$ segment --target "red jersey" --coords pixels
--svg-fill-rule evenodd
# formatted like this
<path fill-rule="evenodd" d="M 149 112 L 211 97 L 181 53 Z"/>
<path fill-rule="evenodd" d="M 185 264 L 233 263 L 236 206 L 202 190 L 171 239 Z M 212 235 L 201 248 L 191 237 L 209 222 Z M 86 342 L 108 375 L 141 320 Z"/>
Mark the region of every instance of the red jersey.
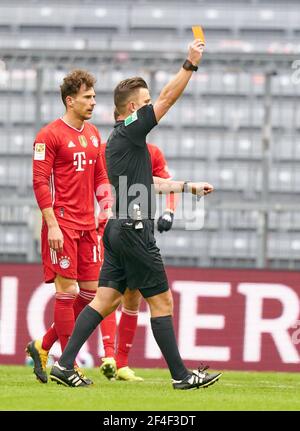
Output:
<path fill-rule="evenodd" d="M 52 206 L 59 224 L 72 229 L 81 230 L 95 229 L 94 206 L 95 195 L 98 187 L 105 184 L 106 191 L 110 189 L 108 178 L 103 163 L 100 147 L 101 141 L 97 127 L 85 121 L 80 131 L 66 123 L 60 118 L 40 130 L 35 139 L 33 161 L 33 187 L 38 204 L 41 210 Z M 111 194 L 109 193 L 105 198 L 96 196 L 101 206 L 111 203 Z"/>
<path fill-rule="evenodd" d="M 152 144 L 147 144 L 148 150 L 150 154 L 151 164 L 152 162 L 152 175 L 158 177 L 165 179 L 169 179 L 171 178 L 165 158 L 161 150 L 156 145 Z"/>
<path fill-rule="evenodd" d="M 156 145 L 152 144 L 147 144 L 148 149 L 150 156 L 152 167 L 152 175 L 158 177 L 166 179 L 170 179 L 171 178 L 165 158 L 162 152 Z M 105 155 L 106 143 L 104 143 L 100 145 L 100 150 L 103 157 L 104 165 L 107 171 Z"/>

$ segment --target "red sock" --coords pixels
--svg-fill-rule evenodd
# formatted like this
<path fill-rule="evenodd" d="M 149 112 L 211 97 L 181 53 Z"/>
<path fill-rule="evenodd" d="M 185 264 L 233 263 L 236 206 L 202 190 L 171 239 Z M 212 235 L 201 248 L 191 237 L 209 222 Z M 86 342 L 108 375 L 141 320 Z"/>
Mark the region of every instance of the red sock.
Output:
<path fill-rule="evenodd" d="M 61 346 L 61 350 L 63 351 L 73 330 L 75 321 L 74 314 L 73 306 L 76 294 L 70 293 L 63 293 L 59 292 L 61 293 L 56 293 L 55 298 L 54 317 L 54 321 L 55 327 Z"/>
<path fill-rule="evenodd" d="M 118 344 L 117 356 L 116 358 L 117 368 L 121 368 L 128 365 L 128 355 L 133 342 L 134 337 L 136 332 L 138 315 L 138 311 L 133 311 L 122 308 L 122 313 L 121 318 L 119 324 L 118 335 L 119 333 Z"/>
<path fill-rule="evenodd" d="M 85 289 L 81 289 L 75 300 L 73 304 L 74 316 L 75 320 L 85 306 L 95 297 L 96 291 L 92 291 Z M 54 322 L 44 336 L 42 340 L 42 349 L 49 351 L 53 345 L 58 339 L 58 336 L 56 330 Z"/>
<path fill-rule="evenodd" d="M 96 294 L 96 290 L 94 291 L 86 289 L 81 288 L 75 300 L 73 305 L 75 320 L 76 320 L 78 316 L 83 309 L 87 305 L 93 300 Z"/>
<path fill-rule="evenodd" d="M 111 314 L 105 317 L 102 321 L 100 325 L 102 337 L 103 344 L 105 352 L 105 357 L 115 357 L 115 342 L 117 325 L 116 322 L 116 312 L 112 312 Z"/>
<path fill-rule="evenodd" d="M 49 351 L 55 342 L 57 341 L 58 337 L 55 327 L 54 322 L 43 337 L 42 342 L 42 347 L 44 350 Z"/>

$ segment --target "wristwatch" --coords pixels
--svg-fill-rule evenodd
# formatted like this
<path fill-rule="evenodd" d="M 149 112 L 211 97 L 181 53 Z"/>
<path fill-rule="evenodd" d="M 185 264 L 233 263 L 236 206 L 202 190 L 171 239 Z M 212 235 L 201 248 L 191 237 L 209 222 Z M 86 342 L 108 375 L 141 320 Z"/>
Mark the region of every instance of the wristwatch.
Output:
<path fill-rule="evenodd" d="M 188 187 L 188 183 L 190 183 L 190 181 L 184 181 L 182 192 L 184 193 L 188 193 L 189 192 Z"/>
<path fill-rule="evenodd" d="M 192 62 L 191 62 L 187 59 L 186 59 L 182 66 L 185 70 L 190 71 L 196 71 L 198 70 L 198 66 L 193 65 Z"/>

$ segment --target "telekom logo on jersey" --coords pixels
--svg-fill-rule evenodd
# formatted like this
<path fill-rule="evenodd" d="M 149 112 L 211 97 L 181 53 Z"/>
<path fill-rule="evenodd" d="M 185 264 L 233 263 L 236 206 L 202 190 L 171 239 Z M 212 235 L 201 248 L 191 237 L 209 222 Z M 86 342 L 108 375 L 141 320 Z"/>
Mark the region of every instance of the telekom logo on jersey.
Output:
<path fill-rule="evenodd" d="M 83 166 L 87 164 L 85 152 L 75 152 L 73 155 L 74 160 L 73 165 L 77 167 L 76 170 L 77 171 L 84 171 L 84 170 Z"/>

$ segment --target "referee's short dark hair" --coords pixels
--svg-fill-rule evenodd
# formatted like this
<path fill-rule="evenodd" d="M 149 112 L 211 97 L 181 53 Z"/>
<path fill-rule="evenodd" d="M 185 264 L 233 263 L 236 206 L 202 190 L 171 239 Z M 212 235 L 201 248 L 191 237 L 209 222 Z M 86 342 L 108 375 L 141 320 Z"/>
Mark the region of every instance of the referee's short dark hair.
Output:
<path fill-rule="evenodd" d="M 87 89 L 93 88 L 96 82 L 96 78 L 92 74 L 85 70 L 81 69 L 75 69 L 65 76 L 63 83 L 60 87 L 62 100 L 66 107 L 66 96 L 74 96 L 79 92 L 81 85 L 85 84 Z"/>
<path fill-rule="evenodd" d="M 115 107 L 114 112 L 114 119 L 116 122 L 120 114 L 119 113 Z"/>
<path fill-rule="evenodd" d="M 126 105 L 129 99 L 135 91 L 136 93 L 139 88 L 144 88 L 148 89 L 147 84 L 143 78 L 139 77 L 131 77 L 133 78 L 126 79 L 120 82 L 116 87 L 114 91 L 114 100 L 115 106 L 117 110 L 120 114 L 124 114 L 126 110 Z"/>

